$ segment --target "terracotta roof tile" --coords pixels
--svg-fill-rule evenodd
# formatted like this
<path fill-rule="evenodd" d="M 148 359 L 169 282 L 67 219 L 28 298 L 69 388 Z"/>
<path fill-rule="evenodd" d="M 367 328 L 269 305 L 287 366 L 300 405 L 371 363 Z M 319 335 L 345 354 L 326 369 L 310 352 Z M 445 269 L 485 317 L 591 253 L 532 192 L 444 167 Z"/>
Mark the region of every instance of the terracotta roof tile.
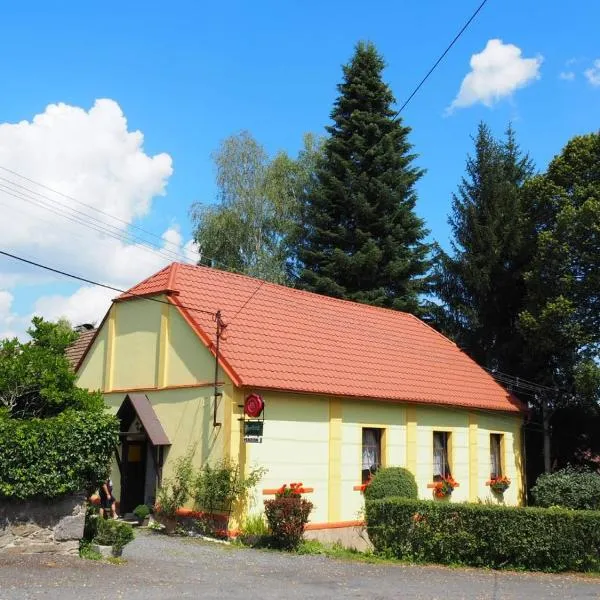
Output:
<path fill-rule="evenodd" d="M 213 341 L 215 324 L 211 316 L 194 310 L 221 312 L 226 327 L 221 344 L 222 355 L 242 386 L 396 401 L 409 401 L 515 412 L 524 409 L 520 403 L 452 342 L 411 314 L 336 299 L 265 282 L 249 277 L 204 267 L 178 264 L 167 267 L 128 291 L 134 294 L 153 294 L 176 291 L 175 302 L 183 306 L 195 328 Z M 125 293 L 120 299 L 132 298 Z"/>
<path fill-rule="evenodd" d="M 97 331 L 96 329 L 92 329 L 81 332 L 77 340 L 65 349 L 65 355 L 74 369 L 76 369 L 91 343 Z"/>

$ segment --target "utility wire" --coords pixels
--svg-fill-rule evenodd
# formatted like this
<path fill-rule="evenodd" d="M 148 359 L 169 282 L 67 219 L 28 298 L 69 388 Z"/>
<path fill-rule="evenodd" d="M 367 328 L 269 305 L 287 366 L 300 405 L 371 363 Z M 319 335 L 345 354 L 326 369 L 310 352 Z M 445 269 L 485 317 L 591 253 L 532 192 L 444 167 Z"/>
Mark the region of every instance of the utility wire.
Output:
<path fill-rule="evenodd" d="M 76 280 L 124 294 L 141 299 L 171 306 L 170 302 L 163 300 L 138 294 L 109 285 L 105 284 L 80 276 L 36 262 L 8 252 L 0 250 L 0 254 L 23 263 Z M 210 311 L 179 304 L 180 307 L 190 311 L 206 314 L 216 318 L 216 311 Z"/>
<path fill-rule="evenodd" d="M 133 243 L 155 253 L 168 260 L 185 260 L 181 253 L 177 253 L 166 248 L 159 248 L 152 245 L 148 241 L 123 231 L 118 227 L 54 200 L 40 193 L 0 177 L 0 181 L 4 181 L 21 189 L 15 189 L 0 183 L 0 191 L 14 198 L 28 202 L 73 222 L 126 243 Z M 30 194 L 39 195 L 38 199 Z M 60 209 L 66 209 L 72 212 L 66 212 Z"/>
<path fill-rule="evenodd" d="M 430 69 L 402 105 L 393 118 L 396 119 L 431 75 L 447 54 L 454 45 L 466 30 L 487 2 L 487 0 L 483 0 L 471 16 L 463 26 Z"/>
<path fill-rule="evenodd" d="M 74 202 L 91 210 L 95 211 L 136 230 L 140 232 L 160 240 L 162 242 L 167 243 L 175 247 L 178 246 L 172 242 L 169 242 L 165 240 L 159 235 L 134 224 L 130 223 L 126 220 L 109 213 L 66 194 L 25 176 L 15 171 L 4 166 L 0 165 L 0 169 L 11 174 L 40 187 Z"/>

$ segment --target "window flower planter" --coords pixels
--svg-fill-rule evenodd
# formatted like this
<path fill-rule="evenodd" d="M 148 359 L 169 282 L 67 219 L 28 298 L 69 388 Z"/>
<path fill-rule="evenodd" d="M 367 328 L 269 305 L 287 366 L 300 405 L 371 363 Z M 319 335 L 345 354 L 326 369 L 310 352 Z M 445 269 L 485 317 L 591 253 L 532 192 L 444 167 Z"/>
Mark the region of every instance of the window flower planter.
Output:
<path fill-rule="evenodd" d="M 511 481 L 508 477 L 504 476 L 499 476 L 501 477 L 494 478 L 488 481 L 487 484 L 494 493 L 498 494 L 502 494 L 510 487 Z"/>
<path fill-rule="evenodd" d="M 427 487 L 433 490 L 433 496 L 438 499 L 442 499 L 450 497 L 453 491 L 457 487 L 459 487 L 459 483 L 454 480 L 451 476 L 442 478 L 441 480 L 428 485 Z"/>

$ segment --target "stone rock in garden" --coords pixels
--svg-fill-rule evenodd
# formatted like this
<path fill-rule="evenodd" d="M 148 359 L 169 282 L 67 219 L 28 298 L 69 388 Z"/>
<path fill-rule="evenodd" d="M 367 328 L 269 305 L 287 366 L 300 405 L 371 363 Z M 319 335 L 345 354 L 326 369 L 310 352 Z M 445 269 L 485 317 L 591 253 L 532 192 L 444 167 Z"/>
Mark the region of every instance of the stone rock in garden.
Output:
<path fill-rule="evenodd" d="M 4 548 L 14 543 L 15 538 L 13 534 L 9 531 L 5 531 L 7 532 L 0 533 L 0 549 Z"/>
<path fill-rule="evenodd" d="M 85 517 L 82 513 L 81 515 L 63 517 L 54 528 L 54 537 L 56 541 L 73 540 L 78 540 L 83 537 Z"/>
<path fill-rule="evenodd" d="M 27 543 L 5 549 L 8 554 L 27 554 L 50 553 L 56 553 L 59 549 L 59 545 L 54 543 L 38 544 L 33 544 Z"/>
<path fill-rule="evenodd" d="M 38 532 L 40 528 L 39 526 L 32 523 L 24 523 L 22 524 L 17 524 L 12 526 L 11 529 L 12 534 L 19 537 L 28 537 Z"/>

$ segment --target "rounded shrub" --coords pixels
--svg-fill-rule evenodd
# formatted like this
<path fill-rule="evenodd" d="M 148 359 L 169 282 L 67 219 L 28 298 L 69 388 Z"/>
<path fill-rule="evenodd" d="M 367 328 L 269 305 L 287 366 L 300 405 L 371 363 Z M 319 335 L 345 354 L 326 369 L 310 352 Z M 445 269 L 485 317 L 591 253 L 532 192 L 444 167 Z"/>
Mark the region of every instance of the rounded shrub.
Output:
<path fill-rule="evenodd" d="M 409 470 L 399 467 L 380 468 L 364 491 L 366 500 L 375 500 L 393 497 L 401 497 L 411 499 L 418 499 L 418 487 L 414 476 Z"/>
<path fill-rule="evenodd" d="M 536 505 L 544 507 L 558 506 L 566 508 L 577 509 L 600 510 L 600 474 L 589 470 L 583 470 L 572 467 L 567 467 L 552 473 L 540 475 L 531 491 Z"/>

